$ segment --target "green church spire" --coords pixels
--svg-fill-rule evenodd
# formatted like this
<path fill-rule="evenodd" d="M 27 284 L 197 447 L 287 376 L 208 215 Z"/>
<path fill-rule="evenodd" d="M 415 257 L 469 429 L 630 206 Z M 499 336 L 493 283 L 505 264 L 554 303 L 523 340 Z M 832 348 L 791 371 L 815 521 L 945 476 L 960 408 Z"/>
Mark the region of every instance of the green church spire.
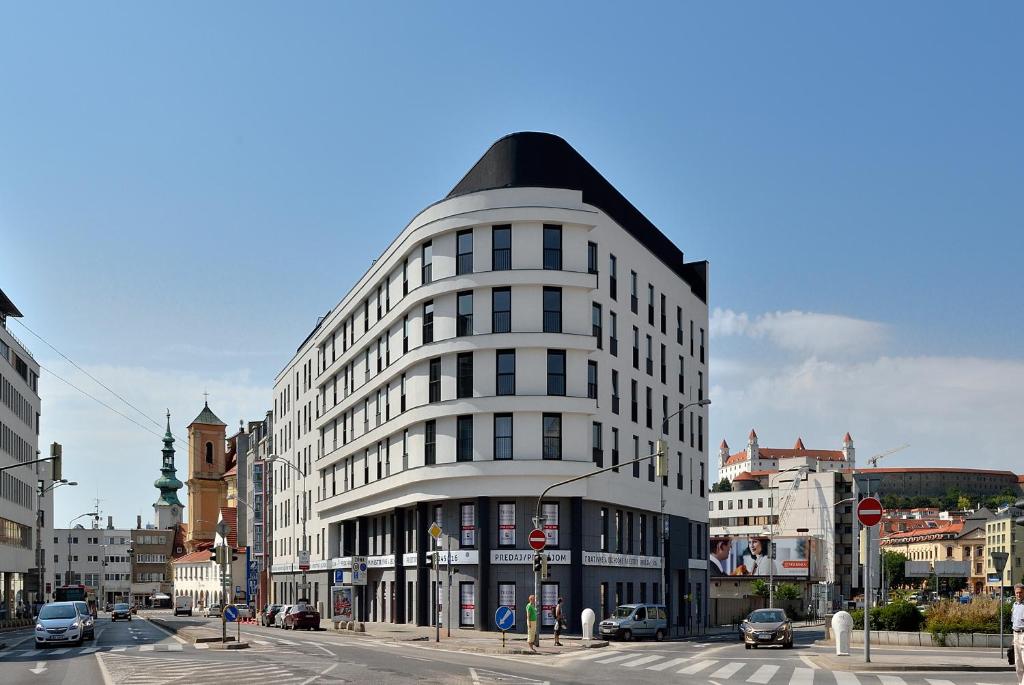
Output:
<path fill-rule="evenodd" d="M 173 447 L 174 439 L 171 433 L 169 422 L 170 413 L 168 409 L 167 418 L 167 426 L 165 435 L 163 439 L 164 446 L 162 450 L 163 458 L 161 470 L 162 476 L 153 483 L 160 491 L 160 495 L 155 505 L 174 505 L 178 507 L 183 507 L 176 492 L 184 486 L 181 481 L 176 478 L 176 470 L 174 464 L 174 455 L 175 451 Z"/>

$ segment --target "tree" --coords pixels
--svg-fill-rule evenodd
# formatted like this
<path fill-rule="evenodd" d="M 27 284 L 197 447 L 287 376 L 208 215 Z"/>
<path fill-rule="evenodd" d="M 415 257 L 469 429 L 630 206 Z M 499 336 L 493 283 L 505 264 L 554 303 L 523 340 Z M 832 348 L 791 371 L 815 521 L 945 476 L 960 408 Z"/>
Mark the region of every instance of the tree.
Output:
<path fill-rule="evenodd" d="M 711 492 L 732 492 L 732 487 L 731 483 L 727 478 L 723 477 L 719 482 L 714 484 L 711 489 Z"/>
<path fill-rule="evenodd" d="M 883 559 L 884 573 L 887 587 L 901 586 L 906 583 L 905 570 L 905 564 L 907 557 L 904 553 L 888 550 L 883 552 Z"/>
<path fill-rule="evenodd" d="M 972 500 L 965 495 L 961 495 L 958 499 L 957 504 L 957 509 L 962 511 L 963 510 L 968 510 L 972 508 Z"/>
<path fill-rule="evenodd" d="M 752 584 L 752 591 L 755 596 L 767 599 L 770 593 L 768 582 L 762 579 L 755 579 Z"/>
<path fill-rule="evenodd" d="M 781 583 L 776 586 L 775 595 L 779 600 L 792 600 L 799 599 L 802 593 L 797 585 L 793 583 Z"/>

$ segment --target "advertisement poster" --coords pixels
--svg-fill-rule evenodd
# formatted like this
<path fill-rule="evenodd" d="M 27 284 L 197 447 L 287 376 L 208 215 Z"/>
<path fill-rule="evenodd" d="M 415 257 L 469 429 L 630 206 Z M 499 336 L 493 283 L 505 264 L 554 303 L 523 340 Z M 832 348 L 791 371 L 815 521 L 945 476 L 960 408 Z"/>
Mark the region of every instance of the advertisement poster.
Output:
<path fill-rule="evenodd" d="M 460 544 L 464 547 L 473 547 L 476 545 L 475 504 L 463 504 L 461 509 Z"/>
<path fill-rule="evenodd" d="M 349 586 L 333 586 L 331 590 L 332 621 L 338 622 L 353 621 L 352 606 L 352 588 Z"/>
<path fill-rule="evenodd" d="M 515 546 L 516 542 L 516 538 L 515 503 L 499 503 L 498 508 L 498 525 L 499 537 L 498 542 L 499 546 Z"/>
<path fill-rule="evenodd" d="M 471 627 L 475 624 L 475 583 L 471 582 L 461 582 L 459 587 L 460 603 L 460 626 Z"/>
<path fill-rule="evenodd" d="M 559 544 L 559 507 L 558 503 L 544 503 L 542 512 L 545 518 L 543 529 L 547 538 L 547 546 L 556 548 Z"/>
<path fill-rule="evenodd" d="M 557 602 L 559 591 L 559 583 L 543 583 L 541 589 L 542 596 L 541 601 L 542 614 L 541 619 L 541 625 L 545 627 L 554 626 L 554 610 Z"/>
<path fill-rule="evenodd" d="M 809 539 L 804 537 L 774 538 L 775 552 L 774 561 L 769 558 L 771 541 L 768 537 L 758 536 L 739 536 L 729 537 L 717 536 L 710 539 L 709 560 L 709 569 L 712 576 L 749 576 L 808 577 L 810 569 L 809 556 Z"/>
<path fill-rule="evenodd" d="M 498 605 L 508 607 L 514 611 L 516 610 L 516 587 L 515 583 L 502 582 L 498 584 Z"/>

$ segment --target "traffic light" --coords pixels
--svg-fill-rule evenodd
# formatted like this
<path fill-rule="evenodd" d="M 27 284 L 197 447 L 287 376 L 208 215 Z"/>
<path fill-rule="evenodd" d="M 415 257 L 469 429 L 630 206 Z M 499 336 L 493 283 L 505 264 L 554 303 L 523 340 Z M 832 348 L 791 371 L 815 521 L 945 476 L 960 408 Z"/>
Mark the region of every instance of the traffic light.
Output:
<path fill-rule="evenodd" d="M 540 554 L 540 572 L 542 578 L 549 578 L 549 568 L 548 564 L 549 560 L 548 555 L 544 554 Z"/>
<path fill-rule="evenodd" d="M 52 466 L 51 480 L 56 481 L 60 481 L 62 477 L 62 446 L 58 443 L 55 442 L 51 444 L 51 451 L 50 455 L 52 460 L 51 462 Z"/>
<path fill-rule="evenodd" d="M 541 554 L 535 554 L 533 561 L 533 569 L 535 573 L 541 573 Z"/>
<path fill-rule="evenodd" d="M 218 548 L 215 547 L 210 550 L 210 561 L 218 563 L 220 562 L 218 551 Z"/>
<path fill-rule="evenodd" d="M 657 443 L 656 470 L 656 476 L 660 478 L 668 476 L 668 467 L 667 444 L 665 440 L 658 440 Z"/>

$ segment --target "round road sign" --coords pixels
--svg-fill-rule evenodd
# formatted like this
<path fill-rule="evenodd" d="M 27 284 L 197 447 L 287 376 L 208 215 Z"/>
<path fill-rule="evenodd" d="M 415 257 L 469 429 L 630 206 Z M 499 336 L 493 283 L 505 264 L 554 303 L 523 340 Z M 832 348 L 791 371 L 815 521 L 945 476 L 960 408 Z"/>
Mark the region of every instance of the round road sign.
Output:
<path fill-rule="evenodd" d="M 515 614 L 513 609 L 507 606 L 499 606 L 495 613 L 495 622 L 499 630 L 506 631 L 514 628 L 515 624 Z"/>
<path fill-rule="evenodd" d="M 545 549 L 547 537 L 543 530 L 536 528 L 529 533 L 528 541 L 531 548 L 536 551 L 540 551 Z"/>
<path fill-rule="evenodd" d="M 881 502 L 876 497 L 866 497 L 859 502 L 856 509 L 858 520 L 862 525 L 871 527 L 876 525 L 881 521 L 883 510 Z"/>
<path fill-rule="evenodd" d="M 237 620 L 238 616 L 238 609 L 233 605 L 227 605 L 224 610 L 224 617 L 227 622 L 233 622 Z"/>

